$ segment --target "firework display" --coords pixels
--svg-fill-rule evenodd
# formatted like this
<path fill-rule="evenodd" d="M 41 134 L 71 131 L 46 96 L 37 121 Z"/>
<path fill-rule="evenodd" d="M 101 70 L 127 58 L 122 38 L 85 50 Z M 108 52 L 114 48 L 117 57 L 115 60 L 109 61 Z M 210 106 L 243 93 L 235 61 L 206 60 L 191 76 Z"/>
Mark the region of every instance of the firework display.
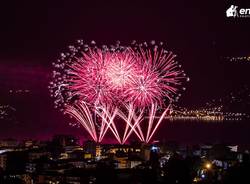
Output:
<path fill-rule="evenodd" d="M 181 87 L 182 83 L 189 80 L 175 59 L 176 55 L 166 50 L 163 41 L 156 45 L 155 40 L 148 44 L 147 42 L 137 44 L 134 40 L 130 46 L 121 46 L 118 41 L 115 45 L 98 47 L 94 40 L 89 44 L 85 44 L 82 40 L 78 40 L 76 46 L 69 46 L 69 51 L 61 54 L 60 58 L 54 63 L 53 79 L 48 87 L 54 100 L 55 107 L 75 118 L 87 131 L 94 141 L 101 142 L 109 129 L 120 144 L 124 144 L 133 132 L 140 141 L 148 143 L 151 139 L 165 116 L 169 114 L 172 103 L 178 100 L 181 91 L 186 89 Z M 145 116 L 149 117 L 146 122 Z M 161 118 L 155 118 L 157 116 Z"/>

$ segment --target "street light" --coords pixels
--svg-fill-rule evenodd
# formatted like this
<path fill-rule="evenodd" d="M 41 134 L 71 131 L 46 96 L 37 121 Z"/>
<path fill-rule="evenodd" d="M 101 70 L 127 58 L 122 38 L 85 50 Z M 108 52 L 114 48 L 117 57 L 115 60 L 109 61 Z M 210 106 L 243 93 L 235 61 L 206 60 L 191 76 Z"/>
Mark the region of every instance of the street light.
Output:
<path fill-rule="evenodd" d="M 205 168 L 210 169 L 212 165 L 210 164 L 212 163 L 206 163 Z"/>

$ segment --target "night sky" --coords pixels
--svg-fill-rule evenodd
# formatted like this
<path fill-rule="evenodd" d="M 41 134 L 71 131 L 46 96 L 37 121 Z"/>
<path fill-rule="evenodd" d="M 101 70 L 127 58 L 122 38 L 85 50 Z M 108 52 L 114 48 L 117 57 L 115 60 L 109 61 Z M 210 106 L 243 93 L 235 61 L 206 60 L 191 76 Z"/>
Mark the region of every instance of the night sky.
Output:
<path fill-rule="evenodd" d="M 1 3 L 0 10 L 0 104 L 9 104 L 16 109 L 15 116 L 12 121 L 0 120 L 0 137 L 33 138 L 47 138 L 56 133 L 71 133 L 77 135 L 83 135 L 87 133 L 82 129 L 78 129 L 68 126 L 68 120 L 64 115 L 53 108 L 53 99 L 50 98 L 47 86 L 50 80 L 52 69 L 51 63 L 71 44 L 75 43 L 78 38 L 88 42 L 94 40 L 99 44 L 113 44 L 116 40 L 120 40 L 122 44 L 129 44 L 132 40 L 145 41 L 154 40 L 168 42 L 168 48 L 178 55 L 177 59 L 184 69 L 191 80 L 186 86 L 187 90 L 180 100 L 180 105 L 191 107 L 201 106 L 212 99 L 221 97 L 231 91 L 239 88 L 243 85 L 250 85 L 250 62 L 241 63 L 225 61 L 224 56 L 250 56 L 250 18 L 227 18 L 225 14 L 226 9 L 233 3 L 229 1 L 169 1 L 165 0 L 159 1 L 108 1 L 56 1 L 43 0 L 39 1 L 8 1 Z M 246 8 L 250 8 L 250 2 L 246 1 L 234 2 L 233 4 Z M 15 92 L 20 89 L 30 91 L 22 92 Z M 163 135 L 171 130 L 159 133 Z M 173 131 L 179 131 L 176 127 Z"/>

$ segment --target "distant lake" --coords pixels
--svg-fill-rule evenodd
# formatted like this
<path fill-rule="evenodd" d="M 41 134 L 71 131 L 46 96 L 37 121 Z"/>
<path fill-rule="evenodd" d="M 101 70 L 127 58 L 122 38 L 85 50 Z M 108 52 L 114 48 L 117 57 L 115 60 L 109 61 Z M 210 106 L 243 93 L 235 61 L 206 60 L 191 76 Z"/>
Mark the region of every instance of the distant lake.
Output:
<path fill-rule="evenodd" d="M 160 140 L 164 139 L 167 141 L 176 141 L 182 143 L 191 143 L 189 144 L 198 143 L 215 143 L 219 142 L 241 144 L 250 144 L 250 120 L 232 121 L 212 121 L 180 120 L 168 121 L 170 120 L 165 120 L 160 126 L 157 133 L 156 131 L 155 139 L 159 138 Z"/>

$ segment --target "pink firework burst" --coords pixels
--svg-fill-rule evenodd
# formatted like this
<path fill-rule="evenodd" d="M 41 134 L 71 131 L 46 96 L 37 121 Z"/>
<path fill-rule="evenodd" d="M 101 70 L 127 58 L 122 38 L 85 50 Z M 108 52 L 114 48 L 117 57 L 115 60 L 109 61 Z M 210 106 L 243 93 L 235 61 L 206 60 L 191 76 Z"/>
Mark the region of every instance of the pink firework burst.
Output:
<path fill-rule="evenodd" d="M 140 107 L 144 107 L 157 102 L 160 104 L 162 102 L 163 96 L 162 90 L 160 86 L 159 79 L 156 74 L 146 72 L 136 76 L 131 82 L 130 86 L 126 89 L 125 93 L 125 97 L 124 99 L 128 102 L 133 103 L 135 106 Z"/>
<path fill-rule="evenodd" d="M 54 78 L 49 87 L 52 95 L 55 99 L 55 107 L 60 107 L 62 111 L 65 111 L 70 114 L 81 123 L 95 141 L 101 141 L 109 128 L 120 143 L 124 143 L 133 131 L 141 141 L 149 142 L 160 123 L 156 124 L 153 129 L 154 120 L 157 109 L 167 107 L 160 117 L 160 122 L 168 112 L 169 106 L 173 101 L 179 97 L 179 89 L 186 77 L 184 72 L 175 60 L 175 56 L 172 52 L 168 52 L 161 42 L 158 46 L 153 42 L 149 47 L 147 43 L 141 44 L 134 43 L 130 46 L 125 47 L 118 44 L 114 46 L 98 48 L 93 41 L 90 46 L 78 40 L 78 46 L 70 46 L 70 52 L 61 54 L 61 58 L 54 64 L 56 70 L 52 73 Z M 139 124 L 148 111 L 150 115 L 146 137 L 145 137 Z M 119 125 L 116 127 L 115 117 L 121 117 L 126 124 L 126 127 L 123 134 L 123 139 L 119 134 Z M 101 121 L 94 121 L 91 113 L 95 116 L 101 118 Z"/>
<path fill-rule="evenodd" d="M 138 72 L 138 69 L 136 61 L 138 58 L 133 56 L 133 51 L 130 49 L 120 50 L 115 52 L 111 51 L 104 52 L 103 50 L 99 49 L 95 49 L 89 48 L 89 50 L 87 53 L 83 53 L 82 57 L 78 58 L 72 65 L 69 65 L 69 70 L 68 74 L 69 76 L 66 82 L 71 85 L 68 85 L 68 89 L 72 91 L 73 95 L 79 96 L 82 100 L 86 101 L 91 104 L 97 105 L 104 104 L 110 104 L 115 103 L 117 99 L 121 100 L 122 95 L 124 91 L 130 87 L 132 79 L 136 77 Z"/>

